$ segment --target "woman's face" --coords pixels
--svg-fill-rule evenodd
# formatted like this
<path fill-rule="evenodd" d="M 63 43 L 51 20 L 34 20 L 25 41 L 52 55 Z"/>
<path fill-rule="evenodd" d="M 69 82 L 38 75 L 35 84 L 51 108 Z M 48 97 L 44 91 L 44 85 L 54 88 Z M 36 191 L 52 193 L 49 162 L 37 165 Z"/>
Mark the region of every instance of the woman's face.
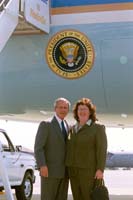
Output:
<path fill-rule="evenodd" d="M 89 108 L 85 105 L 79 105 L 78 108 L 77 112 L 79 120 L 79 122 L 83 124 L 87 122 L 89 119 L 90 113 Z"/>

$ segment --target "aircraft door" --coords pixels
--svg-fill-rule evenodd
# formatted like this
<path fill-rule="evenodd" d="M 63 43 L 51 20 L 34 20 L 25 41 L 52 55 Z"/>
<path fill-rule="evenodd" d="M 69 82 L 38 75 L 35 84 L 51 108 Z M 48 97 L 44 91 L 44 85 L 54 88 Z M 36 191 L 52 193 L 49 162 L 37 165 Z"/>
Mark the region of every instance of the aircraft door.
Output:
<path fill-rule="evenodd" d="M 132 54 L 133 38 L 116 38 L 112 39 L 109 39 L 101 41 L 101 51 L 102 65 L 103 77 L 105 89 L 105 93 L 107 102 L 107 111 L 112 114 L 119 113 L 120 111 L 120 115 L 122 115 L 121 110 L 123 110 L 123 114 L 129 114 L 133 112 L 133 108 L 132 104 L 133 100 L 133 94 L 132 89 L 133 81 L 132 77 L 133 71 L 132 63 L 133 65 Z"/>

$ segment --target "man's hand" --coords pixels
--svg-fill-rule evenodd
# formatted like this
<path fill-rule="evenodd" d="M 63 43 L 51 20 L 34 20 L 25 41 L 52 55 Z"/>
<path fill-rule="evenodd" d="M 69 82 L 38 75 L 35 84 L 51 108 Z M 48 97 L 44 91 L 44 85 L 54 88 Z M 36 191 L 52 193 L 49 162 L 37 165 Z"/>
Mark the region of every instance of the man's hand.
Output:
<path fill-rule="evenodd" d="M 40 168 L 40 176 L 47 177 L 48 177 L 48 167 L 47 166 L 43 166 L 41 167 Z"/>

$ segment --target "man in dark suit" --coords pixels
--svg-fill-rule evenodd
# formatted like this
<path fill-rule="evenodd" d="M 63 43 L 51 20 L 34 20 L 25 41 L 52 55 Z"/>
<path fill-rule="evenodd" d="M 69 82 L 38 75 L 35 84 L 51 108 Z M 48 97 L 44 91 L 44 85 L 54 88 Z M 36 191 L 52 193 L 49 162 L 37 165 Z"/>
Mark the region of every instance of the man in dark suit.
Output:
<path fill-rule="evenodd" d="M 68 130 L 68 126 L 65 120 L 64 119 L 68 113 L 69 111 L 70 103 L 67 99 L 63 98 L 57 98 L 59 99 L 55 100 L 54 106 L 55 114 L 52 120 L 49 122 L 44 121 L 40 123 L 35 140 L 35 144 L 34 148 L 35 156 L 40 173 L 41 179 L 41 200 L 67 200 L 68 186 L 68 178 L 66 174 L 65 167 L 66 142 L 65 144 Z"/>

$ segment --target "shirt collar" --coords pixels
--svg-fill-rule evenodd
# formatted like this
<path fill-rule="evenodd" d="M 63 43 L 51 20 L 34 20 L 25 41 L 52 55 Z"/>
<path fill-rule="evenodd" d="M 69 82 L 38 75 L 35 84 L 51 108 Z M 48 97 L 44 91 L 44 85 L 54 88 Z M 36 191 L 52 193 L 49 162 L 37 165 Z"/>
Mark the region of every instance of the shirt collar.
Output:
<path fill-rule="evenodd" d="M 85 123 L 89 126 L 90 126 L 92 122 L 92 120 L 90 119 Z M 75 123 L 77 124 L 75 125 L 77 129 L 79 129 L 83 126 L 79 125 L 79 123 Z"/>
<path fill-rule="evenodd" d="M 86 124 L 89 126 L 91 125 L 92 121 L 93 120 L 89 119 Z"/>
<path fill-rule="evenodd" d="M 61 123 L 63 120 L 59 118 L 56 114 L 55 112 L 55 116 L 59 124 L 61 124 Z"/>

